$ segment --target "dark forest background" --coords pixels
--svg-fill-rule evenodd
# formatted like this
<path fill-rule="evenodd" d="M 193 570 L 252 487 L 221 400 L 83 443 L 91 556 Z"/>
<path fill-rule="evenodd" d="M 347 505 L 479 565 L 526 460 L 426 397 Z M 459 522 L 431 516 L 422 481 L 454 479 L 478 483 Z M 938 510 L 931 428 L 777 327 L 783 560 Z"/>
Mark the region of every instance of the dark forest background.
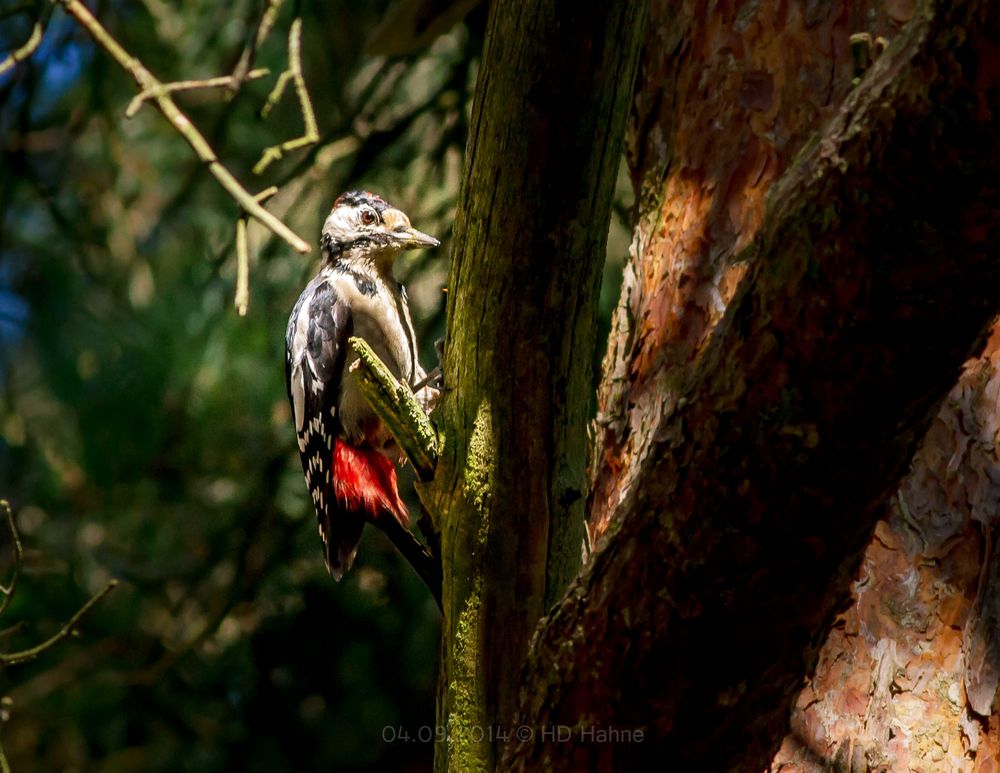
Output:
<path fill-rule="evenodd" d="M 173 128 L 148 104 L 129 120 L 124 111 L 137 89 L 130 78 L 60 8 L 0 1 L 0 58 L 26 41 L 40 13 L 45 35 L 35 55 L 0 75 L 0 498 L 10 499 L 25 548 L 24 574 L 1 626 L 0 651 L 20 650 L 53 633 L 112 577 L 122 582 L 85 620 L 77 637 L 0 674 L 3 716 L 0 738 L 14 770 L 219 771 L 427 769 L 431 763 L 439 614 L 423 587 L 380 534 L 367 530 L 355 569 L 338 586 L 327 576 L 294 444 L 283 382 L 283 334 L 288 311 L 317 264 L 251 223 L 250 307 L 244 318 L 233 309 L 237 205 L 214 181 Z M 395 54 L 387 2 L 334 2 L 287 3 L 255 58 L 271 75 L 245 84 L 232 100 L 221 89 L 175 95 L 222 160 L 251 191 L 282 186 L 268 207 L 313 245 L 334 196 L 345 189 L 369 187 L 404 209 L 419 228 L 442 238 L 442 248 L 405 257 L 396 276 L 407 284 L 426 365 L 434 361 L 432 342 L 443 334 L 443 293 L 470 103 L 482 44 L 485 6 L 412 53 Z M 164 82 L 229 74 L 254 31 L 261 4 L 145 0 L 95 3 L 91 9 L 123 46 Z M 302 65 L 317 118 L 321 142 L 289 155 L 258 176 L 250 172 L 264 148 L 302 134 L 302 116 L 291 88 L 265 121 L 258 113 L 288 57 L 286 38 L 294 14 L 303 16 Z M 600 313 L 604 341 L 627 247 L 630 186 L 621 179 Z M 11 570 L 10 537 L 2 533 L 0 566 Z"/>
<path fill-rule="evenodd" d="M 832 0 L 820 3 L 493 3 L 470 0 L 237 0 L 0 0 L 0 501 L 9 500 L 24 553 L 0 516 L 0 771 L 170 771 L 429 770 L 435 750 L 435 701 L 454 730 L 437 749 L 439 764 L 532 770 L 588 762 L 645 770 L 646 754 L 685 770 L 735 767 L 786 773 L 911 769 L 996 773 L 1000 731 L 1000 324 L 995 315 L 999 89 L 996 6 L 984 0 Z M 447 441 L 424 497 L 443 529 L 446 628 L 424 587 L 379 533 L 367 531 L 355 569 L 338 585 L 327 576 L 295 447 L 283 376 L 286 315 L 316 267 L 319 226 L 338 193 L 359 187 L 379 191 L 443 244 L 399 259 L 427 367 L 451 298 L 448 358 L 456 381 L 435 418 Z M 236 312 L 240 205 L 150 102 L 125 115 L 138 90 L 130 75 L 81 26 L 87 10 L 162 82 L 229 76 L 253 47 L 259 76 L 228 89 L 178 91 L 173 97 L 250 195 L 278 186 L 265 207 L 315 248 L 304 256 L 254 221 L 249 224 L 249 313 Z M 255 174 L 263 150 L 302 135 L 305 115 L 292 86 L 266 118 L 260 111 L 293 56 L 300 18 L 302 74 L 314 108 L 319 138 Z M 539 627 L 541 579 L 562 588 L 566 536 L 586 485 L 586 524 L 597 548 Z M 642 729 L 646 745 L 547 741 L 535 731 L 554 725 Z M 593 302 L 611 180 L 617 179 L 598 311 Z M 528 728 L 528 739 L 474 738 L 491 723 Z M 499 497 L 469 497 L 462 476 L 471 470 Z M 583 483 L 585 401 L 591 400 L 590 471 Z M 575 357 L 592 358 L 594 391 L 584 394 L 580 373 Z M 275 11 L 271 33 L 259 36 L 262 9 Z M 476 437 L 494 454 L 467 453 Z M 416 511 L 408 471 L 401 487 Z M 439 657 L 448 689 L 437 691 Z"/>

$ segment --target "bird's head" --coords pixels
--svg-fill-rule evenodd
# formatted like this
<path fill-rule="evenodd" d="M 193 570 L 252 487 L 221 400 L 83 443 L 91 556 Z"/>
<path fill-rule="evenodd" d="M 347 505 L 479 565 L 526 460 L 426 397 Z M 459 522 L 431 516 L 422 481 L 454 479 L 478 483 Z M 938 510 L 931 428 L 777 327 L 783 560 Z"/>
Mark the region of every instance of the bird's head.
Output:
<path fill-rule="evenodd" d="M 390 269 L 394 258 L 403 250 L 433 247 L 440 245 L 437 239 L 412 227 L 406 214 L 389 204 L 376 194 L 362 191 L 352 191 L 339 195 L 322 227 L 321 248 L 324 261 L 369 262 L 384 270 Z"/>

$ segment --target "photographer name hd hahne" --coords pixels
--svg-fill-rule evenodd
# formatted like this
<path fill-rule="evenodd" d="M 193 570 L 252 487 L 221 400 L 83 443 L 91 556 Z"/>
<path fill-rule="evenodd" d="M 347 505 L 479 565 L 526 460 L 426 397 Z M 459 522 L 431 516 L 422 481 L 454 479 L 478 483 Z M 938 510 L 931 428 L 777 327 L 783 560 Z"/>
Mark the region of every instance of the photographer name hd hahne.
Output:
<path fill-rule="evenodd" d="M 544 743 L 565 743 L 573 741 L 585 744 L 627 744 L 644 742 L 644 729 L 619 728 L 612 726 L 573 727 L 565 725 L 550 725 L 538 728 L 521 725 L 512 730 L 491 726 L 484 727 L 476 725 L 464 729 L 474 743 L 487 740 L 506 743 L 510 741 L 527 742 L 537 739 Z M 446 740 L 449 734 L 447 727 L 424 725 L 412 730 L 403 727 L 388 725 L 382 728 L 382 740 L 386 743 L 409 742 L 428 743 Z"/>

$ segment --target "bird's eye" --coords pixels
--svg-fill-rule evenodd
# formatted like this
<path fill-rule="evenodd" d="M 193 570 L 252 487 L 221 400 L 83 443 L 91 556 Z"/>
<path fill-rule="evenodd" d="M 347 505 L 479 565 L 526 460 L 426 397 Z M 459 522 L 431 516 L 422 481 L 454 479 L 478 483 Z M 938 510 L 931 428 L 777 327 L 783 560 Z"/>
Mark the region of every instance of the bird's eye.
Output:
<path fill-rule="evenodd" d="M 371 225 L 375 223 L 377 219 L 377 215 L 373 210 L 369 209 L 363 209 L 360 214 L 361 222 L 365 225 Z"/>

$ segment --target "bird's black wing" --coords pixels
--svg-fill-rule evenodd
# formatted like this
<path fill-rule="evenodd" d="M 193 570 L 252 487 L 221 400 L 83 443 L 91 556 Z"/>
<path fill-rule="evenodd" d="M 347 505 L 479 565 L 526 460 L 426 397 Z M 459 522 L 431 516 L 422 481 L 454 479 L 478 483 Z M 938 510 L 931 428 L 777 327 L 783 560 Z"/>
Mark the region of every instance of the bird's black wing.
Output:
<path fill-rule="evenodd" d="M 339 580 L 353 561 L 364 523 L 361 515 L 344 510 L 336 500 L 332 477 L 334 441 L 341 434 L 341 422 L 336 410 L 353 323 L 348 305 L 339 298 L 333 284 L 321 274 L 306 287 L 292 311 L 286 332 L 286 376 L 303 470 L 315 508 L 327 567 L 333 577 Z"/>

